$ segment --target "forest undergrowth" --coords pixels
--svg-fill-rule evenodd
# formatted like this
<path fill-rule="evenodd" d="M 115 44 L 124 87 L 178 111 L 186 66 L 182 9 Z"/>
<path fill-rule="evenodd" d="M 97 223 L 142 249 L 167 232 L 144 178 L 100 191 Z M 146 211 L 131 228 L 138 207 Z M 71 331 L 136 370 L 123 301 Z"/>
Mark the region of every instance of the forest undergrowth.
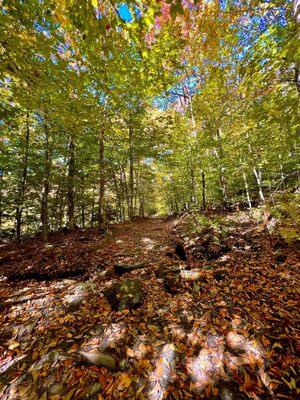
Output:
<path fill-rule="evenodd" d="M 95 229 L 82 229 L 69 233 L 51 234 L 47 243 L 38 238 L 21 244 L 2 244 L 0 250 L 1 273 L 0 306 L 1 331 L 0 336 L 0 399 L 49 399 L 53 400 L 90 399 L 223 399 L 296 399 L 299 394 L 297 379 L 297 344 L 299 316 L 297 305 L 298 265 L 299 255 L 296 242 L 288 242 L 280 236 L 270 213 L 257 209 L 251 212 L 247 211 L 217 215 L 184 215 L 166 219 L 148 218 L 111 225 L 104 234 Z M 112 287 L 116 291 L 113 300 L 108 294 Z M 130 285 L 120 291 L 124 283 Z"/>

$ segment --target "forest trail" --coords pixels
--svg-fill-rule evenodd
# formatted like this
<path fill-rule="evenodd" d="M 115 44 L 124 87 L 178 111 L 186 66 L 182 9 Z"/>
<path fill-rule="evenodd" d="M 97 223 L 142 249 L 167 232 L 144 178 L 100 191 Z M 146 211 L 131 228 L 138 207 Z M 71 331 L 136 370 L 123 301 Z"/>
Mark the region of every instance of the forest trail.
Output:
<path fill-rule="evenodd" d="M 296 376 L 294 355 L 297 318 L 296 290 L 293 284 L 298 279 L 290 264 L 296 265 L 295 252 L 284 248 L 284 260 L 278 261 L 275 271 L 267 236 L 251 221 L 236 221 L 226 249 L 226 256 L 218 254 L 214 257 L 209 253 L 210 261 L 195 257 L 194 249 L 203 247 L 190 244 L 205 238 L 180 238 L 176 220 L 140 219 L 130 222 L 112 225 L 103 236 L 95 228 L 51 237 L 48 244 L 38 240 L 22 245 L 2 246 L 0 258 L 6 260 L 6 275 L 10 279 L 2 279 L 0 293 L 1 338 L 0 343 L 0 399 L 33 399 L 67 400 L 76 399 L 187 399 L 192 398 L 247 399 L 247 394 L 260 393 L 271 399 L 278 387 L 282 398 L 291 398 L 285 394 L 293 389 Z M 131 294 L 116 292 L 111 305 L 105 296 L 107 289 L 128 280 L 142 283 Z M 187 247 L 188 261 L 183 261 L 176 254 L 176 245 L 179 240 Z M 21 279 L 31 277 L 29 268 L 34 270 L 35 277 L 41 274 L 41 281 Z M 134 305 L 135 309 L 122 308 L 124 304 Z M 63 279 L 63 266 L 70 273 Z M 132 304 L 138 291 L 138 304 Z M 123 295 L 125 302 L 119 303 Z"/>
<path fill-rule="evenodd" d="M 104 247 L 100 251 L 101 256 L 104 255 L 110 255 L 112 261 L 116 263 L 121 261 L 129 264 L 139 262 L 156 262 L 163 257 L 171 243 L 172 242 L 170 233 L 168 229 L 168 222 L 162 219 L 154 218 L 150 219 L 138 219 L 131 223 L 116 224 L 112 228 L 105 241 Z"/>

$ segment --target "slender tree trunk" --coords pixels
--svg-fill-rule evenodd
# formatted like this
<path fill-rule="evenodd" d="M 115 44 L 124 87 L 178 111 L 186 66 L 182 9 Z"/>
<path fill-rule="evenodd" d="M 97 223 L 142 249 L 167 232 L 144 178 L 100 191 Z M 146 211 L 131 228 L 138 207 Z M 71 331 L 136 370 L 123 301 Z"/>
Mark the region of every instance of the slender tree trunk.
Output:
<path fill-rule="evenodd" d="M 92 194 L 92 201 L 91 216 L 91 226 L 93 229 L 94 225 L 95 211 L 95 196 L 94 189 L 93 187 Z"/>
<path fill-rule="evenodd" d="M 133 129 L 131 121 L 129 123 L 129 186 L 130 198 L 128 214 L 129 214 L 129 219 L 131 220 L 133 216 L 133 212 L 134 192 L 134 164 L 133 143 Z"/>
<path fill-rule="evenodd" d="M 82 227 L 85 228 L 85 208 L 84 203 L 82 203 L 81 210 L 81 211 Z"/>
<path fill-rule="evenodd" d="M 203 170 L 201 170 L 202 189 L 202 206 L 203 210 L 206 210 L 206 185 L 205 174 Z"/>
<path fill-rule="evenodd" d="M 30 138 L 29 115 L 27 112 L 26 119 L 26 126 L 25 145 L 23 161 L 23 168 L 21 180 L 20 185 L 18 192 L 17 206 L 16 211 L 16 236 L 18 241 L 19 241 L 21 236 L 22 216 L 22 212 L 25 195 L 26 189 L 27 180 L 28 164 L 29 146 Z"/>
<path fill-rule="evenodd" d="M 81 218 L 82 226 L 84 229 L 85 225 L 85 183 L 83 171 L 81 171 Z"/>
<path fill-rule="evenodd" d="M 197 203 L 196 189 L 195 178 L 194 165 L 193 161 L 190 161 L 190 183 L 191 195 L 190 199 L 191 205 L 196 205 Z"/>
<path fill-rule="evenodd" d="M 75 228 L 75 192 L 74 188 L 75 172 L 75 138 L 73 133 L 72 133 L 70 139 L 69 148 L 69 152 L 68 175 L 68 226 L 71 231 Z"/>
<path fill-rule="evenodd" d="M 190 179 L 190 186 L 191 194 L 190 201 L 192 205 L 198 205 L 197 192 L 195 174 L 195 158 L 193 152 L 193 146 L 196 135 L 196 126 L 194 114 L 192 100 L 192 96 L 187 96 L 189 97 L 188 102 L 190 110 L 190 119 L 192 128 L 193 128 L 189 142 L 189 158 L 188 163 L 189 161 Z"/>
<path fill-rule="evenodd" d="M 114 172 L 113 177 L 113 179 L 116 193 L 117 211 L 117 218 L 118 222 L 121 221 L 122 217 L 121 202 L 121 190 L 118 184 L 117 177 L 117 176 Z"/>
<path fill-rule="evenodd" d="M 224 157 L 224 153 L 223 149 L 221 135 L 220 130 L 221 129 L 217 128 L 217 134 L 218 150 L 217 154 L 220 161 L 220 167 L 219 165 L 220 171 L 220 182 L 223 195 L 223 202 L 225 205 L 228 200 L 228 192 L 227 181 L 225 173 L 225 168 L 223 164 Z"/>
<path fill-rule="evenodd" d="M 245 172 L 243 169 L 243 177 L 244 183 L 246 194 L 248 204 L 249 210 L 250 208 L 251 210 L 252 206 L 249 190 L 247 179 L 247 177 Z"/>
<path fill-rule="evenodd" d="M 104 206 L 105 186 L 105 171 L 104 150 L 104 131 L 102 127 L 99 132 L 99 187 L 98 208 L 98 224 L 99 228 L 103 228 L 104 227 L 106 223 L 106 219 Z"/>
<path fill-rule="evenodd" d="M 300 37 L 300 0 L 294 0 L 294 14 L 296 25 L 297 33 L 296 31 L 297 39 L 299 39 Z M 295 55 L 295 61 L 294 60 L 295 66 L 294 65 L 295 76 L 294 74 L 295 84 L 299 95 L 300 93 L 300 66 L 299 59 L 296 59 L 297 57 L 297 55 Z"/>
<path fill-rule="evenodd" d="M 145 200 L 144 191 L 142 190 L 140 194 L 139 203 L 139 216 L 143 218 L 145 217 Z"/>
<path fill-rule="evenodd" d="M 260 170 L 256 168 L 253 168 L 253 172 L 255 176 L 257 183 L 259 194 L 260 202 L 264 204 L 265 200 L 262 188 L 262 175 Z"/>
<path fill-rule="evenodd" d="M 43 236 L 44 240 L 48 239 L 49 224 L 48 207 L 48 200 L 50 188 L 50 182 L 51 160 L 50 144 L 49 142 L 50 138 L 47 124 L 46 115 L 45 116 L 45 121 L 44 128 L 45 132 L 44 153 L 44 175 L 43 188 L 41 206 L 41 217 Z"/>
<path fill-rule="evenodd" d="M 122 199 L 121 201 L 122 217 L 122 221 L 125 221 L 126 219 L 126 211 L 125 202 L 126 200 L 127 209 L 128 211 L 129 207 L 129 199 L 127 186 L 126 181 L 126 176 L 125 171 L 123 165 L 121 165 L 120 168 L 120 181 L 121 195 Z"/>
<path fill-rule="evenodd" d="M 139 216 L 143 218 L 145 217 L 145 182 L 143 178 L 142 172 L 140 173 L 139 182 Z"/>
<path fill-rule="evenodd" d="M 5 207 L 3 203 L 3 183 L 4 169 L 2 168 L 0 168 L 0 229 L 2 229 L 2 218 L 4 211 L 4 207 Z"/>
<path fill-rule="evenodd" d="M 138 189 L 139 175 L 139 171 L 134 171 L 134 179 L 135 185 L 134 192 L 133 209 L 133 215 L 137 215 L 136 214 L 138 207 L 138 194 L 139 187 Z M 137 165 L 137 162 L 136 163 Z"/>
<path fill-rule="evenodd" d="M 124 166 L 122 164 L 122 175 L 124 187 L 126 200 L 127 209 L 128 217 L 129 219 L 130 202 L 130 194 L 128 188 L 126 173 Z M 125 212 L 124 215 L 125 217 Z"/>
<path fill-rule="evenodd" d="M 59 215 L 59 208 L 58 210 L 61 188 L 60 182 L 57 188 L 55 198 L 53 202 L 53 205 L 51 213 L 51 222 L 52 226 L 55 226 L 55 229 L 58 229 Z"/>
<path fill-rule="evenodd" d="M 59 210 L 58 225 L 59 229 L 62 229 L 63 225 L 64 215 L 64 198 L 62 194 L 61 193 L 60 198 Z"/>

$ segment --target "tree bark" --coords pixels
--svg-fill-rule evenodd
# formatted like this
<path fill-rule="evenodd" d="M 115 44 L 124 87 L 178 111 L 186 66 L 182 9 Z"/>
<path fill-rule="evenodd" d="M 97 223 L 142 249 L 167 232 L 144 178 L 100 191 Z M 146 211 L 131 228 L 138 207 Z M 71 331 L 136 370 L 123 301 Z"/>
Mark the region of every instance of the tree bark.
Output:
<path fill-rule="evenodd" d="M 129 219 L 131 220 L 133 216 L 134 210 L 133 211 L 134 193 L 134 166 L 133 137 L 133 129 L 131 121 L 129 123 L 129 186 L 130 198 L 128 214 L 129 214 Z"/>
<path fill-rule="evenodd" d="M 59 210 L 58 221 L 58 225 L 59 229 L 62 229 L 64 217 L 64 207 L 65 207 L 63 194 L 61 192 L 60 199 Z"/>
<path fill-rule="evenodd" d="M 95 196 L 94 189 L 93 187 L 92 194 L 92 200 L 91 215 L 91 226 L 93 229 L 94 225 L 95 211 Z"/>
<path fill-rule="evenodd" d="M 41 217 L 43 237 L 44 241 L 48 239 L 49 224 L 48 207 L 48 200 L 50 189 L 50 182 L 51 162 L 50 141 L 49 143 L 50 138 L 49 132 L 47 124 L 46 113 L 44 116 L 45 120 L 44 127 L 45 134 L 44 149 L 44 173 L 43 188 L 41 206 Z"/>
<path fill-rule="evenodd" d="M 206 210 L 206 187 L 205 174 L 203 170 L 201 170 L 202 187 L 202 206 L 203 210 Z"/>
<path fill-rule="evenodd" d="M 246 194 L 248 205 L 250 210 L 252 207 L 251 199 L 250 197 L 248 184 L 246 174 L 244 170 L 243 171 L 243 177 L 244 183 Z"/>
<path fill-rule="evenodd" d="M 71 231 L 75 228 L 75 192 L 74 188 L 75 172 L 75 138 L 73 132 L 70 137 L 69 150 L 68 175 L 68 226 Z"/>
<path fill-rule="evenodd" d="M 130 200 L 130 196 L 128 188 L 127 180 L 126 176 L 126 172 L 123 164 L 122 166 L 122 178 L 125 194 L 127 208 L 128 218 L 129 218 Z M 125 218 L 125 212 L 123 212 L 124 216 Z"/>
<path fill-rule="evenodd" d="M 227 181 L 225 173 L 225 168 L 223 164 L 224 157 L 224 153 L 222 143 L 220 128 L 217 128 L 217 134 L 218 150 L 217 154 L 220 161 L 220 166 L 219 164 L 220 172 L 220 182 L 223 195 L 223 202 L 225 205 L 228 199 L 228 194 Z"/>
<path fill-rule="evenodd" d="M 296 33 L 297 37 L 296 40 L 299 40 L 300 34 L 300 0 L 294 0 L 294 14 L 296 26 Z M 295 84 L 299 95 L 300 93 L 300 64 L 298 60 L 295 60 L 295 64 L 294 68 L 295 74 Z M 296 54 L 295 57 L 297 57 Z"/>
<path fill-rule="evenodd" d="M 59 208 L 59 202 L 61 195 L 61 186 L 59 182 L 56 192 L 56 193 L 51 212 L 51 225 L 55 227 L 55 229 L 58 229 L 59 217 L 59 211 L 58 206 Z"/>
<path fill-rule="evenodd" d="M 121 189 L 118 184 L 117 175 L 116 173 L 113 173 L 113 178 L 116 194 L 117 212 L 117 219 L 119 223 L 122 219 L 122 215 L 121 202 L 122 200 Z M 120 185 L 121 187 L 121 184 Z"/>
<path fill-rule="evenodd" d="M 98 226 L 100 229 L 104 227 L 106 223 L 105 209 L 104 205 L 105 187 L 105 171 L 104 150 L 104 131 L 102 127 L 99 132 L 99 187 L 98 208 Z"/>
<path fill-rule="evenodd" d="M 22 212 L 25 195 L 27 182 L 28 162 L 29 149 L 30 135 L 29 118 L 29 114 L 27 112 L 26 119 L 26 125 L 25 144 L 22 175 L 20 185 L 18 192 L 18 195 L 16 211 L 16 235 L 18 242 L 21 237 L 22 221 Z"/>
<path fill-rule="evenodd" d="M 256 168 L 253 168 L 253 172 L 255 176 L 257 183 L 259 194 L 260 202 L 263 203 L 265 202 L 265 200 L 262 188 L 262 175 L 260 170 Z"/>
<path fill-rule="evenodd" d="M 4 169 L 2 168 L 0 168 L 0 229 L 2 229 L 2 217 L 4 212 L 3 199 L 3 183 Z"/>

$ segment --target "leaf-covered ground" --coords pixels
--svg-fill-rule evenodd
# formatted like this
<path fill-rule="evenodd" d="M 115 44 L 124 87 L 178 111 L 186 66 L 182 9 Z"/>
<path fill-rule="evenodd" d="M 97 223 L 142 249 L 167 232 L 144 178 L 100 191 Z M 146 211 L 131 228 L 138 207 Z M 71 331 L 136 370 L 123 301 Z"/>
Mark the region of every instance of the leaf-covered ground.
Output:
<path fill-rule="evenodd" d="M 95 230 L 78 231 L 74 233 L 55 235 L 45 244 L 38 240 L 22 245 L 2 245 L 0 253 L 1 270 L 0 305 L 0 398 L 4 400 L 13 399 L 98 399 L 224 399 L 293 399 L 299 396 L 297 381 L 297 337 L 299 333 L 297 301 L 298 286 L 296 249 L 269 234 L 265 227 L 246 216 L 230 215 L 224 225 L 191 230 L 186 229 L 184 220 L 146 219 L 112 226 L 103 236 Z M 102 293 L 112 284 L 130 278 L 138 278 L 142 280 L 146 295 L 143 305 L 134 310 L 113 311 Z M 157 275 L 157 269 L 178 266 L 199 272 L 201 279 L 196 281 L 191 280 L 166 288 L 166 282 Z M 140 267 L 119 277 L 114 272 L 114 265 L 123 263 Z M 188 256 L 187 261 L 181 261 L 175 253 L 176 245 L 180 240 Z"/>

